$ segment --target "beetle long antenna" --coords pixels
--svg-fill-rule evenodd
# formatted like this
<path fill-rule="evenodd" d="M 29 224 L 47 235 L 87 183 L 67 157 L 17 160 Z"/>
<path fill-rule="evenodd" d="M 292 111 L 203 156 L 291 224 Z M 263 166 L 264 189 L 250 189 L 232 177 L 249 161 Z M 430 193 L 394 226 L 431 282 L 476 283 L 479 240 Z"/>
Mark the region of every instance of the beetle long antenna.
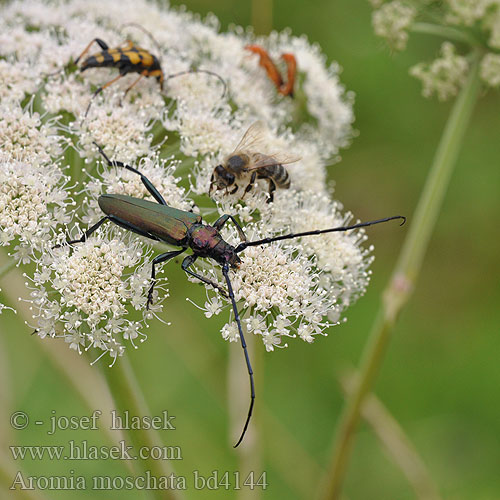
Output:
<path fill-rule="evenodd" d="M 234 252 L 238 253 L 250 246 L 255 246 L 267 244 L 276 241 L 295 238 L 304 236 L 317 235 L 332 232 L 341 232 L 373 225 L 397 219 L 402 219 L 401 226 L 406 222 L 406 217 L 398 215 L 386 218 L 352 225 L 320 230 L 315 230 L 298 233 L 292 233 L 285 235 L 253 241 L 240 243 L 236 248 Z"/>
<path fill-rule="evenodd" d="M 151 40 L 156 46 L 158 50 L 158 59 L 161 63 L 161 47 L 150 31 L 145 28 L 141 25 L 137 23 L 133 22 L 127 22 L 129 23 L 125 23 L 120 27 L 123 28 L 128 26 L 132 26 L 137 28 L 144 32 Z"/>
<path fill-rule="evenodd" d="M 244 353 L 250 381 L 251 400 L 246 420 L 241 434 L 237 442 L 234 446 L 235 449 L 242 441 L 247 430 L 251 417 L 255 400 L 255 391 L 253 373 L 245 340 L 242 329 L 241 322 L 237 308 L 231 283 L 228 274 L 229 266 L 226 262 L 222 268 L 222 272 L 225 278 L 227 285 L 230 299 L 237 324 L 241 342 Z"/>
<path fill-rule="evenodd" d="M 221 96 L 222 99 L 225 95 L 227 90 L 227 86 L 226 82 L 221 76 L 216 73 L 209 70 L 199 69 L 193 69 L 191 70 L 187 70 L 176 73 L 169 75 L 165 78 L 165 82 L 171 79 L 188 74 L 195 73 L 205 73 L 215 77 L 219 79 L 219 80 L 223 85 L 223 92 Z"/>

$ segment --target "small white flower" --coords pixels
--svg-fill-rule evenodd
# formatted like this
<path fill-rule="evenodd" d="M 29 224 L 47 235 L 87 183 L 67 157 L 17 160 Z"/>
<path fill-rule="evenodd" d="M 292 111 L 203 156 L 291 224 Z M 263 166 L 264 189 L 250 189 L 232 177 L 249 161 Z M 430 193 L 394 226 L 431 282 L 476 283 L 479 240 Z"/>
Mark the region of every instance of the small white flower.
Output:
<path fill-rule="evenodd" d="M 262 340 L 265 346 L 267 352 L 273 352 L 275 347 L 286 347 L 286 345 L 280 345 L 282 340 L 281 336 L 279 332 L 273 330 L 262 335 Z"/>
<path fill-rule="evenodd" d="M 214 315 L 218 315 L 222 310 L 223 305 L 221 301 L 219 296 L 215 296 L 213 297 L 208 299 L 205 303 L 205 317 L 210 318 Z"/>
<path fill-rule="evenodd" d="M 236 322 L 234 321 L 232 322 L 224 325 L 222 329 L 221 330 L 221 334 L 224 340 L 228 340 L 231 342 L 238 342 L 240 339 L 238 327 Z"/>

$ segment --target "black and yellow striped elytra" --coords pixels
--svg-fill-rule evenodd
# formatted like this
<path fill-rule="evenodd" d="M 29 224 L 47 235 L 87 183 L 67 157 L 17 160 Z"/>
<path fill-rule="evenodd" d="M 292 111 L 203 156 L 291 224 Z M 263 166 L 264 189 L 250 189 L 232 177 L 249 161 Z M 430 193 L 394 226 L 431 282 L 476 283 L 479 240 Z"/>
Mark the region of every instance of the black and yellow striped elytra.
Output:
<path fill-rule="evenodd" d="M 86 58 L 82 63 L 80 69 L 81 73 L 89 68 L 110 67 L 119 69 L 119 75 L 97 89 L 94 93 L 94 97 L 122 77 L 129 73 L 139 73 L 139 77 L 125 90 L 126 95 L 139 81 L 143 77 L 156 77 L 161 87 L 163 88 L 164 74 L 158 58 L 145 49 L 139 47 L 129 40 L 124 47 L 110 48 L 102 39 L 94 38 L 75 61 L 76 65 L 85 56 L 94 42 L 98 44 L 102 50 Z"/>
<path fill-rule="evenodd" d="M 128 41 L 126 46 L 111 49 L 106 46 L 102 51 L 90 56 L 82 62 L 80 69 L 82 72 L 89 68 L 96 67 L 116 67 L 122 76 L 126 74 L 134 72 L 147 77 L 156 77 L 161 85 L 163 83 L 164 77 L 158 58 L 145 49 L 139 47 Z M 103 47 L 102 40 L 97 39 L 94 41 L 101 42 L 100 46 Z"/>
<path fill-rule="evenodd" d="M 197 69 L 190 69 L 169 75 L 165 78 L 159 59 L 147 50 L 136 45 L 129 39 L 123 47 L 111 48 L 102 39 L 96 38 L 91 41 L 80 55 L 74 62 L 76 66 L 88 52 L 93 43 L 97 43 L 102 50 L 84 59 L 80 67 L 81 72 L 91 68 L 109 67 L 119 69 L 119 74 L 114 78 L 98 88 L 94 93 L 85 113 L 85 118 L 90 108 L 93 98 L 105 89 L 127 74 L 132 73 L 139 73 L 138 77 L 125 91 L 125 95 L 144 77 L 152 77 L 156 78 L 163 92 L 164 81 L 183 75 L 193 73 L 205 73 L 216 77 L 222 82 L 223 86 L 222 98 L 225 94 L 226 90 L 226 83 L 219 75 L 209 70 Z"/>

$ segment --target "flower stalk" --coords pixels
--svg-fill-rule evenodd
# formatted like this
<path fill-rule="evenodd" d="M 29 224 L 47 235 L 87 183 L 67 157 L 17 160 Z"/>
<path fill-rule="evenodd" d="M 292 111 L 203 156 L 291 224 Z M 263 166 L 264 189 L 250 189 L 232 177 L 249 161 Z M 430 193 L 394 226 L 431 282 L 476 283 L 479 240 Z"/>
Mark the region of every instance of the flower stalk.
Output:
<path fill-rule="evenodd" d="M 346 402 L 340 418 L 334 443 L 332 456 L 322 497 L 326 499 L 340 499 L 343 480 L 347 469 L 355 431 L 359 422 L 362 405 L 373 386 L 390 340 L 392 331 L 398 316 L 404 306 L 409 299 L 418 276 L 449 182 L 480 88 L 479 71 L 479 54 L 475 54 L 467 80 L 454 105 L 444 131 L 407 235 L 391 280 L 383 295 L 383 300 L 361 359 L 359 371 L 360 376 L 352 392 Z"/>
<path fill-rule="evenodd" d="M 455 42 L 466 44 L 472 47 L 479 46 L 480 42 L 470 33 L 464 31 L 453 27 L 423 22 L 415 22 L 408 28 L 411 32 L 420 34 L 436 36 L 449 40 L 453 40 Z"/>
<path fill-rule="evenodd" d="M 103 368 L 104 375 L 108 382 L 109 387 L 116 405 L 116 410 L 121 413 L 128 411 L 130 415 L 145 416 L 151 414 L 143 397 L 137 380 L 127 357 L 123 356 L 112 368 Z M 131 429 L 123 430 L 128 442 L 137 450 L 142 447 L 162 446 L 163 444 L 157 432 L 151 429 Z M 135 461 L 143 472 L 150 471 L 153 477 L 169 476 L 174 473 L 166 460 L 155 460 L 150 457 Z M 172 500 L 179 498 L 177 490 L 163 490 L 155 489 L 150 491 L 155 499 Z"/>

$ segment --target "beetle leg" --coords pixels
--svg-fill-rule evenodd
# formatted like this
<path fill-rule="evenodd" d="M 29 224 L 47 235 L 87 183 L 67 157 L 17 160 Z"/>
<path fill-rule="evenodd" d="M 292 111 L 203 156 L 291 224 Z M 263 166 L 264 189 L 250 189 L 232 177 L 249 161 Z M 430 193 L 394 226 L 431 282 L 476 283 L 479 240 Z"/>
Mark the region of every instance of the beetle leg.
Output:
<path fill-rule="evenodd" d="M 211 194 L 212 190 L 214 186 L 215 180 L 215 176 L 213 172 L 210 181 L 209 192 L 208 190 L 209 197 Z"/>
<path fill-rule="evenodd" d="M 139 171 L 134 168 L 123 163 L 118 161 L 111 161 L 104 152 L 102 148 L 95 142 L 93 143 L 98 149 L 100 153 L 104 158 L 107 163 L 110 167 L 116 166 L 124 168 L 139 175 L 144 185 L 148 191 L 155 199 L 159 204 L 163 205 L 167 205 L 165 200 L 154 186 L 150 180 Z"/>
<path fill-rule="evenodd" d="M 193 254 L 194 255 L 189 255 L 185 257 L 181 265 L 182 269 L 189 274 L 194 277 L 198 279 L 204 283 L 210 285 L 218 290 L 224 297 L 228 296 L 226 291 L 221 286 L 206 278 L 197 274 L 188 268 L 197 260 L 198 256 Z"/>
<path fill-rule="evenodd" d="M 249 184 L 247 185 L 243 194 L 241 197 L 243 199 L 244 196 L 252 189 L 257 176 L 257 171 L 253 171 L 251 176 Z"/>
<path fill-rule="evenodd" d="M 100 46 L 102 50 L 108 50 L 109 48 L 107 44 L 102 40 L 98 38 L 95 38 L 90 42 L 84 50 L 78 57 L 75 61 L 74 64 L 78 64 L 79 60 L 88 52 L 92 44 L 95 42 Z"/>
<path fill-rule="evenodd" d="M 129 91 L 142 79 L 144 75 L 142 74 L 140 74 L 138 78 L 126 89 L 124 94 L 123 99 L 124 99 Z"/>
<path fill-rule="evenodd" d="M 88 105 L 85 113 L 84 118 L 86 118 L 90 109 L 93 99 L 106 88 L 124 76 L 121 72 L 118 76 L 109 81 L 105 84 L 97 89 L 94 93 Z"/>
<path fill-rule="evenodd" d="M 221 230 L 224 225 L 230 218 L 232 222 L 233 222 L 237 229 L 241 240 L 243 241 L 247 241 L 246 235 L 241 227 L 232 215 L 226 214 L 220 217 L 213 225 L 213 227 L 219 231 Z"/>
<path fill-rule="evenodd" d="M 70 245 L 77 243 L 82 243 L 86 241 L 88 237 L 98 229 L 102 224 L 108 220 L 112 219 L 108 216 L 106 216 L 101 219 L 95 224 L 85 231 L 79 239 L 72 240 L 68 240 L 66 243 Z M 53 247 L 54 248 L 58 248 L 62 246 L 63 245 L 58 244 Z"/>
<path fill-rule="evenodd" d="M 128 39 L 123 45 L 123 50 L 126 51 L 127 51 L 133 48 L 134 46 L 133 42 L 132 41 Z"/>
<path fill-rule="evenodd" d="M 152 283 L 150 288 L 148 292 L 148 296 L 146 308 L 149 310 L 150 305 L 152 305 L 153 301 L 153 295 L 154 287 L 156 283 L 156 279 L 155 266 L 160 263 L 171 259 L 184 252 L 187 249 L 183 248 L 180 250 L 172 251 L 160 254 L 153 259 L 152 264 L 152 272 L 151 277 Z"/>

